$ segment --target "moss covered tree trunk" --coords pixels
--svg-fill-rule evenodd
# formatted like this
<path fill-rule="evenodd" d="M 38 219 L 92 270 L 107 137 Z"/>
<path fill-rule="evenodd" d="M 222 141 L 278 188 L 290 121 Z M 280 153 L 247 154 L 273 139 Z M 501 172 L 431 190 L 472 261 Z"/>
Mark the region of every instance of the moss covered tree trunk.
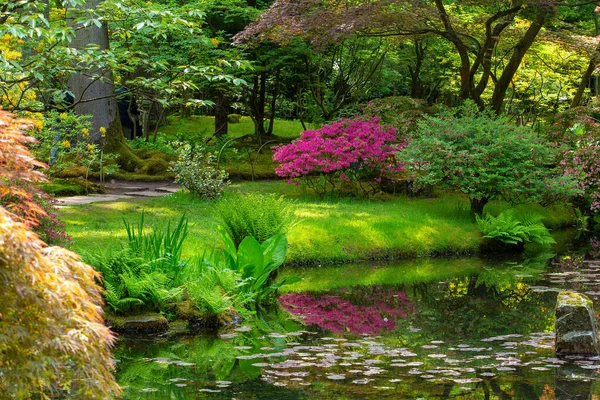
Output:
<path fill-rule="evenodd" d="M 140 159 L 134 155 L 125 141 L 119 116 L 113 77 L 112 72 L 90 65 L 89 71 L 85 75 L 75 74 L 69 79 L 69 87 L 74 96 L 74 111 L 79 115 L 91 115 L 91 128 L 90 135 L 91 141 L 99 145 L 107 152 L 119 154 L 118 162 L 124 170 L 133 171 L 139 167 Z M 75 47 L 80 48 L 96 45 L 102 50 L 109 51 L 109 41 L 107 24 L 103 24 L 99 27 L 91 23 L 88 27 L 74 26 L 77 32 L 74 42 Z M 102 0 L 88 0 L 81 8 L 89 10 L 98 7 Z"/>

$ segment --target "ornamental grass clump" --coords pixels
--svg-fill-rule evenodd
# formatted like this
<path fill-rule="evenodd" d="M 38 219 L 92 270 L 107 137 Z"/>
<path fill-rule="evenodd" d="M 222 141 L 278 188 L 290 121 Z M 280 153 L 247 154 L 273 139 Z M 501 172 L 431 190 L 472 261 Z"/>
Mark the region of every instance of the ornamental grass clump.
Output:
<path fill-rule="evenodd" d="M 306 131 L 290 144 L 276 147 L 273 159 L 280 164 L 276 171 L 277 175 L 288 179 L 288 183 L 304 183 L 320 195 L 330 190 L 334 190 L 340 181 L 357 182 L 367 193 L 376 186 L 369 187 L 361 186 L 362 182 L 380 182 L 384 174 L 402 171 L 402 166 L 395 157 L 395 153 L 399 151 L 405 146 L 404 142 L 396 142 L 396 129 L 380 125 L 380 119 L 375 117 L 369 120 L 355 119 L 346 119 L 324 126 L 320 129 Z"/>

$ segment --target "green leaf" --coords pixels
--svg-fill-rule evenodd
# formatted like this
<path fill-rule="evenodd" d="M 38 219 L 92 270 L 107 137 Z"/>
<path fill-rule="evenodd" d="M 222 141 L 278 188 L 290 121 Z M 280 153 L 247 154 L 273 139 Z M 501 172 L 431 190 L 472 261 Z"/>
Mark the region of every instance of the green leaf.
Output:
<path fill-rule="evenodd" d="M 263 252 L 261 246 L 255 238 L 251 237 L 246 237 L 239 245 L 237 256 L 238 264 L 238 268 L 243 271 L 246 271 L 247 266 L 251 265 L 255 267 L 252 272 L 252 276 L 257 277 L 261 275 L 265 266 Z"/>
<path fill-rule="evenodd" d="M 267 266 L 276 268 L 283 264 L 286 256 L 288 245 L 287 239 L 285 234 L 277 234 L 265 241 L 261 246 L 264 256 L 264 261 Z"/>

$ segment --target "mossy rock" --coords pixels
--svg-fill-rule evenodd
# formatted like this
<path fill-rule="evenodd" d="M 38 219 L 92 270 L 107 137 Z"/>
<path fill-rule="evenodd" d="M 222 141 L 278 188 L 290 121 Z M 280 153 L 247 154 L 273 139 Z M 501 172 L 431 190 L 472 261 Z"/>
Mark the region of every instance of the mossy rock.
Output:
<path fill-rule="evenodd" d="M 558 294 L 555 312 L 555 332 L 556 336 L 555 343 L 555 352 L 558 357 L 573 355 L 591 355 L 596 356 L 599 354 L 600 346 L 596 318 L 593 309 L 593 304 L 590 298 L 580 293 L 563 291 Z"/>
<path fill-rule="evenodd" d="M 169 324 L 167 320 L 163 315 L 155 313 L 144 314 L 122 317 L 124 316 L 106 315 L 105 320 L 106 325 L 116 332 L 129 332 L 152 333 L 161 333 L 167 331 L 169 328 Z"/>
<path fill-rule="evenodd" d="M 188 326 L 190 330 L 218 330 L 226 326 L 237 324 L 243 319 L 235 309 L 231 309 L 219 314 L 208 314 L 200 310 L 194 305 L 192 301 L 187 300 L 182 302 L 178 303 L 176 313 L 177 318 L 188 322 Z"/>
<path fill-rule="evenodd" d="M 46 193 L 59 197 L 64 196 L 73 196 L 84 195 L 92 193 L 104 193 L 105 191 L 103 186 L 83 179 L 75 179 L 72 178 L 68 179 L 52 179 L 51 181 L 41 184 L 42 190 Z"/>
<path fill-rule="evenodd" d="M 151 158 L 142 161 L 142 165 L 140 169 L 135 172 L 149 175 L 158 175 L 163 174 L 167 172 L 169 167 L 169 162 L 162 158 L 156 157 Z"/>
<path fill-rule="evenodd" d="M 55 172 L 54 175 L 59 178 L 74 178 L 85 177 L 87 174 L 87 168 L 84 166 L 70 166 L 72 167 L 67 167 Z"/>
<path fill-rule="evenodd" d="M 236 123 L 240 123 L 241 119 L 241 115 L 237 114 L 229 114 L 227 118 L 228 122 L 231 123 L 235 124 Z"/>

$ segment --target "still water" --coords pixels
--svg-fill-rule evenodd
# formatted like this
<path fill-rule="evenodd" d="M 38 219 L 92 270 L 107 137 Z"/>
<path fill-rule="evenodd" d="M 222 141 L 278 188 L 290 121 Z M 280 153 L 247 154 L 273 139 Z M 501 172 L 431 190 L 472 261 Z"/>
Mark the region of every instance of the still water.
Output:
<path fill-rule="evenodd" d="M 127 399 L 428 399 L 577 399 L 600 398 L 597 372 L 600 367 L 600 357 L 560 360 L 553 357 L 553 340 L 554 309 L 557 290 L 566 288 L 589 294 L 595 302 L 600 300 L 600 265 L 571 258 L 559 262 L 548 253 L 514 259 L 463 258 L 415 260 L 386 265 L 358 265 L 285 270 L 282 275 L 300 275 L 304 280 L 279 298 L 282 309 L 246 320 L 243 324 L 214 334 L 122 337 L 115 351 L 119 383 L 124 386 Z"/>

